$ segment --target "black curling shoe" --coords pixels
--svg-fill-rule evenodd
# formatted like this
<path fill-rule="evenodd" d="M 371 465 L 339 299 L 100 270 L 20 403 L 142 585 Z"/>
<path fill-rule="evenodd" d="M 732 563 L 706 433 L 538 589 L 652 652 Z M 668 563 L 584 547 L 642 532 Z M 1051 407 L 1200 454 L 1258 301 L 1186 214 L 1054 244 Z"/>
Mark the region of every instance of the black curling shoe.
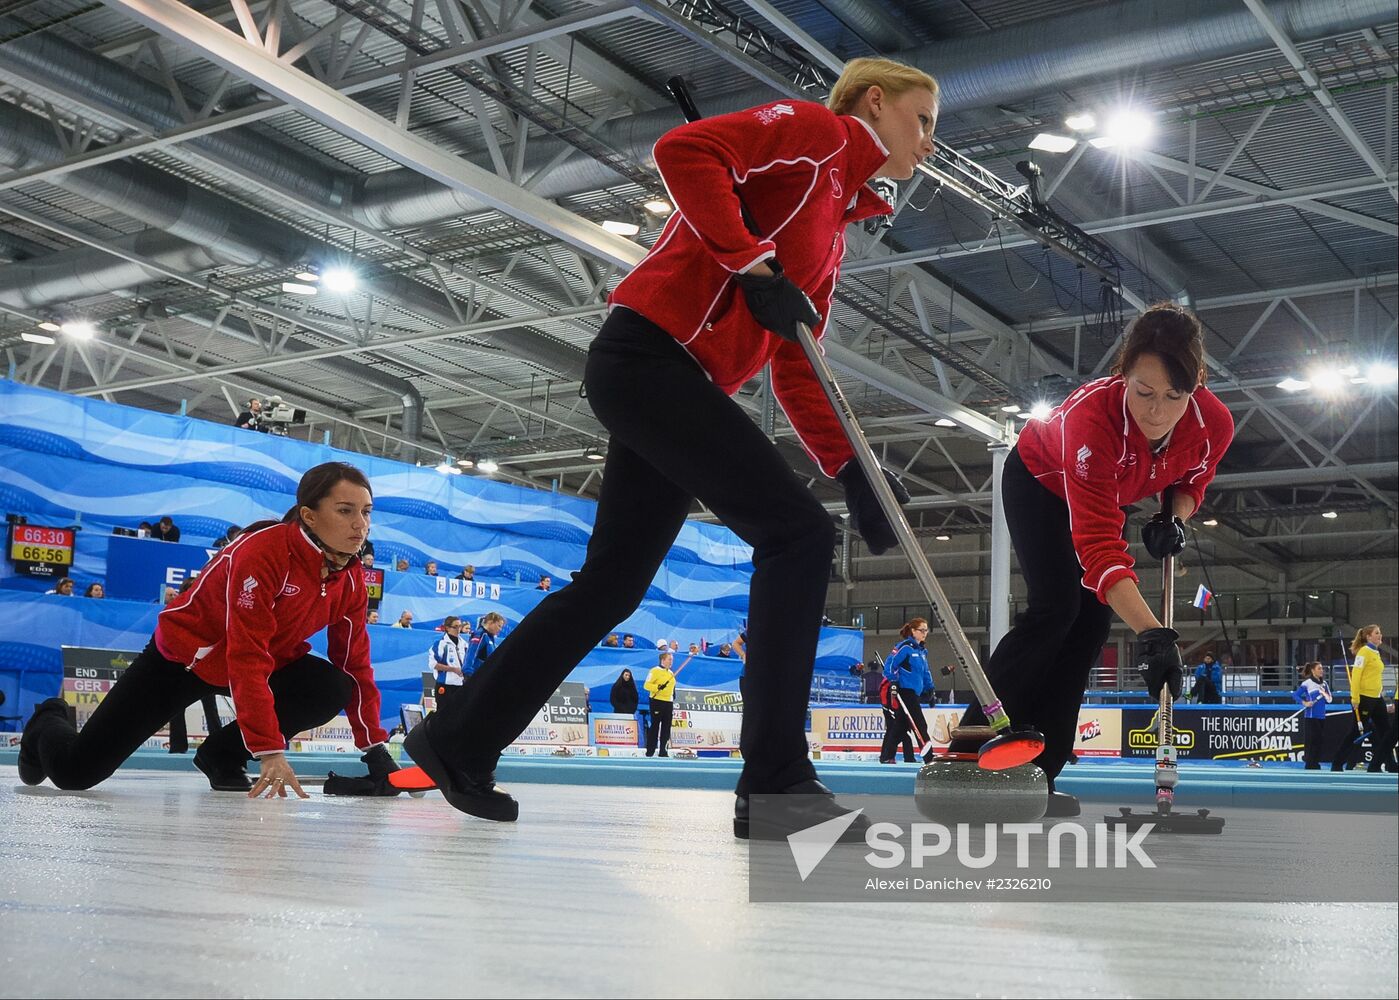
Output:
<path fill-rule="evenodd" d="M 776 794 L 763 795 L 762 818 L 755 822 L 750 815 L 750 803 L 748 795 L 738 795 L 735 803 L 734 834 L 738 839 L 784 840 L 792 834 L 819 824 L 849 815 L 852 811 L 836 800 L 833 792 L 816 779 L 808 779 L 785 788 Z M 870 824 L 865 815 L 858 815 L 839 839 L 838 843 L 863 843 Z"/>
<path fill-rule="evenodd" d="M 405 739 L 404 748 L 416 764 L 433 780 L 450 805 L 462 812 L 484 819 L 500 822 L 512 822 L 518 819 L 519 810 L 518 803 L 512 796 L 495 784 L 493 770 L 477 775 L 447 765 L 432 747 L 428 735 L 431 718 L 415 726 Z"/>
<path fill-rule="evenodd" d="M 194 754 L 193 765 L 203 773 L 209 781 L 212 791 L 240 792 L 247 794 L 254 784 L 245 771 L 243 762 L 233 763 L 211 759 L 213 755 L 205 754 L 202 747 Z"/>
<path fill-rule="evenodd" d="M 47 777 L 39 757 L 37 744 L 40 730 L 52 720 L 60 717 L 66 721 L 71 721 L 66 702 L 61 698 L 50 698 L 38 704 L 23 731 L 17 762 L 18 774 L 22 782 L 27 785 L 38 785 Z"/>
<path fill-rule="evenodd" d="M 1064 818 L 1080 816 L 1081 812 L 1079 800 L 1072 794 L 1060 791 L 1049 791 L 1048 805 L 1045 814 L 1045 818 Z"/>

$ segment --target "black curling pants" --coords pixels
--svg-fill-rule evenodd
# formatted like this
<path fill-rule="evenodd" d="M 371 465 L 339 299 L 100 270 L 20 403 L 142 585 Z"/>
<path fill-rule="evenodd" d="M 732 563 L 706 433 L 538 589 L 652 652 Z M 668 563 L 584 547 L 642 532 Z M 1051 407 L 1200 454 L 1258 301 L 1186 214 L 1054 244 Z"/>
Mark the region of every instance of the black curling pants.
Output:
<path fill-rule="evenodd" d="M 1032 726 L 1045 736 L 1045 748 L 1036 761 L 1051 781 L 1060 773 L 1074 745 L 1078 715 L 1092 666 L 1108 637 L 1112 613 L 1082 581 L 1082 570 L 1072 543 L 1067 503 L 1034 479 L 1014 449 L 1005 462 L 1001 486 L 1009 531 L 1028 592 L 1027 605 L 998 644 L 986 667 L 987 676 L 1015 727 Z M 974 698 L 962 720 L 963 725 L 985 725 L 987 719 Z M 977 743 L 953 742 L 953 750 L 975 752 Z"/>
<path fill-rule="evenodd" d="M 429 730 L 435 751 L 451 764 L 474 774 L 493 769 L 501 751 L 515 739 L 566 676 L 609 633 L 638 606 L 697 498 L 754 549 L 741 747 L 744 763 L 737 790 L 740 794 L 774 792 L 814 776 L 805 736 L 807 704 L 835 537 L 833 521 L 753 420 L 714 384 L 672 336 L 628 309 L 612 310 L 590 350 L 584 377 L 589 403 L 610 434 L 602 487 L 585 561 L 568 586 L 547 596 L 511 633 L 476 674 L 465 695 L 437 712 Z"/>
<path fill-rule="evenodd" d="M 668 757 L 668 753 L 673 717 L 673 702 L 652 699 L 650 703 L 649 721 L 646 733 L 646 755 L 651 756 L 659 749 L 660 755 Z"/>
<path fill-rule="evenodd" d="M 917 761 L 915 743 L 920 751 L 927 734 L 927 724 L 917 693 L 910 688 L 899 688 L 898 693 L 903 708 L 896 712 L 885 709 L 886 733 L 882 742 L 880 757 L 881 761 L 893 761 L 901 743 L 906 763 Z"/>
<path fill-rule="evenodd" d="M 228 690 L 212 687 L 180 664 L 164 659 L 152 641 L 121 675 L 79 733 L 64 715 L 50 714 L 38 719 L 37 754 L 47 776 L 57 788 L 73 790 L 88 789 L 109 777 L 137 749 L 179 711 L 205 696 Z M 324 659 L 310 654 L 274 672 L 269 681 L 281 732 L 288 737 L 331 720 L 348 704 L 352 691 L 351 678 Z M 238 767 L 250 759 L 237 722 L 219 728 L 201 746 L 199 754 L 217 765 Z"/>

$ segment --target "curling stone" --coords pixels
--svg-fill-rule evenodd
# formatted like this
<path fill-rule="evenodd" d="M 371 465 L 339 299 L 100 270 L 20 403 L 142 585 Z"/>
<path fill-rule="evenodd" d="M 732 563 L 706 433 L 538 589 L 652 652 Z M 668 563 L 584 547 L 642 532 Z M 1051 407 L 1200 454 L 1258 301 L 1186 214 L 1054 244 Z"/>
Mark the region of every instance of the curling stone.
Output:
<path fill-rule="evenodd" d="M 978 765 L 977 754 L 948 754 L 934 757 L 919 770 L 915 782 L 915 804 L 922 815 L 943 825 L 1035 822 L 1044 817 L 1048 802 L 1048 781 L 1042 769 L 1031 762 L 1000 770 L 987 769 Z"/>

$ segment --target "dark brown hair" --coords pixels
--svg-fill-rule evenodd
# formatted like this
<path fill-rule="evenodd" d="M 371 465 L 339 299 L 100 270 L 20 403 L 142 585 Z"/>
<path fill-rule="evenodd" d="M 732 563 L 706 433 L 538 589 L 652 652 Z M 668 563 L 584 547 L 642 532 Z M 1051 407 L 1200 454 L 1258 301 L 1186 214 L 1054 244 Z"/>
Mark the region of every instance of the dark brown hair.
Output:
<path fill-rule="evenodd" d="M 1160 302 L 1152 306 L 1133 321 L 1126 332 L 1121 349 L 1112 369 L 1113 374 L 1126 374 L 1144 354 L 1153 354 L 1160 358 L 1167 371 L 1173 390 L 1188 393 L 1206 382 L 1206 374 L 1202 328 L 1192 313 L 1171 302 Z"/>
<path fill-rule="evenodd" d="M 372 495 L 372 488 L 365 474 L 355 466 L 342 462 L 327 462 L 312 468 L 304 474 L 298 484 L 295 504 L 291 506 L 281 519 L 281 523 L 293 523 L 299 521 L 299 511 L 301 507 L 315 508 L 343 480 L 362 487 Z M 244 528 L 243 533 L 248 534 L 276 524 L 275 520 L 261 520 Z"/>
<path fill-rule="evenodd" d="M 1310 678 L 1312 674 L 1313 668 L 1324 666 L 1320 661 L 1310 661 L 1301 668 L 1301 674 L 1304 679 Z"/>

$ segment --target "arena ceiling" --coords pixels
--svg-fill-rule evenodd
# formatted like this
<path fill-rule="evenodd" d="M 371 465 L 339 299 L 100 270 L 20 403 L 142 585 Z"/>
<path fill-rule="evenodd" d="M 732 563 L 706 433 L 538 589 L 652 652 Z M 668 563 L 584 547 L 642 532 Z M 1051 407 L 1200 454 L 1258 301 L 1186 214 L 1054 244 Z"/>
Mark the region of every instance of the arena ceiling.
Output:
<path fill-rule="evenodd" d="M 1399 421 L 1394 374 L 1399 267 L 1396 257 L 1396 27 L 1393 3 L 1235 0 L 607 0 L 213 0 L 0 0 L 0 346 L 13 379 L 137 406 L 227 421 L 248 395 L 278 395 L 310 416 L 294 435 L 433 464 L 494 459 L 502 479 L 595 497 L 605 434 L 579 392 L 580 367 L 608 291 L 658 234 L 665 215 L 645 204 L 665 194 L 649 155 L 654 139 L 681 120 L 663 85 L 680 72 L 710 113 L 792 95 L 820 99 L 833 68 L 855 55 L 887 54 L 930 70 L 945 88 L 937 141 L 1002 184 L 1023 186 L 1022 160 L 1037 164 L 1048 203 L 1111 248 L 1130 301 L 1189 301 L 1207 326 L 1212 387 L 1232 409 L 1239 432 L 1209 499 L 1218 556 L 1266 577 L 1298 558 L 1393 558 Z M 954 191 L 924 176 L 902 188 L 892 229 L 853 232 L 831 331 L 831 357 L 875 447 L 910 482 L 915 523 L 928 533 L 986 532 L 990 516 L 990 446 L 1027 409 L 1103 372 L 1131 306 L 1104 292 L 1100 278 Z M 838 490 L 815 471 L 758 378 L 739 397 L 834 511 L 843 508 Z M 1111 117 L 1125 107 L 1143 112 L 1154 131 L 1137 145 L 1103 143 Z M 355 274 L 352 290 L 288 291 L 335 267 Z M 1041 132 L 1076 141 L 1062 154 L 1030 148 Z M 1075 134 L 1064 119 L 1087 111 L 1099 122 Z M 603 221 L 638 227 L 632 239 L 602 229 Z"/>

